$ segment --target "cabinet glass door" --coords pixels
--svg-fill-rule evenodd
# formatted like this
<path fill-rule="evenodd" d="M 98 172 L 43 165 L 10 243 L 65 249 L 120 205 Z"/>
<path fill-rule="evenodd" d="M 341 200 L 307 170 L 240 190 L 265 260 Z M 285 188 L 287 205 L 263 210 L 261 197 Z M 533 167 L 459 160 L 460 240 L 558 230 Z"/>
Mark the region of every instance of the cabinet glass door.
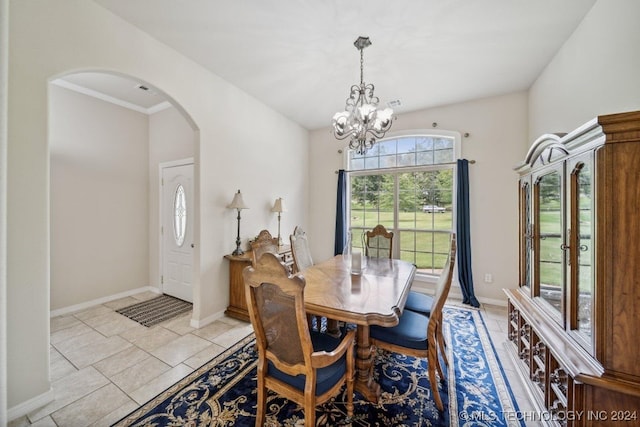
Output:
<path fill-rule="evenodd" d="M 571 285 L 570 296 L 569 324 L 571 330 L 577 330 L 588 346 L 591 347 L 592 324 L 593 272 L 593 173 L 593 161 L 590 152 L 570 162 L 568 171 L 571 169 L 569 202 L 571 206 L 570 213 L 570 240 L 569 245 L 571 250 L 570 263 L 570 281 Z"/>
<path fill-rule="evenodd" d="M 520 216 L 519 220 L 520 232 L 520 264 L 519 268 L 520 276 L 520 286 L 528 288 L 529 295 L 531 291 L 531 284 L 533 257 L 533 230 L 531 210 L 532 199 L 531 194 L 530 176 L 525 176 L 520 181 L 520 192 L 519 196 L 520 210 L 519 208 Z"/>
<path fill-rule="evenodd" d="M 543 171 L 535 177 L 534 198 L 534 224 L 536 231 L 534 241 L 535 264 L 534 277 L 534 295 L 545 301 L 547 306 L 556 317 L 558 321 L 562 322 L 564 310 L 563 302 L 565 276 L 564 263 L 565 251 L 563 227 L 563 173 L 562 164 L 554 168 Z"/>

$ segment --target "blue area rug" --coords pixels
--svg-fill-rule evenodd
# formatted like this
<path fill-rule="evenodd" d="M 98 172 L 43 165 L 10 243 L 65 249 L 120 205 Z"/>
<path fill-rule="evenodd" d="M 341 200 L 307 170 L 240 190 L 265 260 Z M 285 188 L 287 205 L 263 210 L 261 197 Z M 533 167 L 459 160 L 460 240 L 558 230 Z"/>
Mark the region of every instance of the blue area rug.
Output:
<path fill-rule="evenodd" d="M 426 360 L 380 351 L 376 354 L 375 375 L 383 391 L 380 403 L 373 405 L 356 392 L 354 399 L 355 411 L 350 423 L 346 419 L 345 396 L 341 395 L 317 408 L 317 425 L 326 426 L 525 426 L 517 421 L 511 421 L 519 411 L 488 335 L 486 327 L 478 311 L 460 308 L 445 307 L 445 337 L 448 343 L 447 353 L 450 364 L 445 382 L 440 391 L 445 407 L 444 413 L 439 413 L 435 405 L 427 375 Z M 250 335 L 118 422 L 114 426 L 250 426 L 255 425 L 256 397 L 256 364 L 257 354 L 254 347 L 254 336 Z M 267 426 L 302 426 L 304 418 L 301 407 L 270 392 L 267 402 Z"/>

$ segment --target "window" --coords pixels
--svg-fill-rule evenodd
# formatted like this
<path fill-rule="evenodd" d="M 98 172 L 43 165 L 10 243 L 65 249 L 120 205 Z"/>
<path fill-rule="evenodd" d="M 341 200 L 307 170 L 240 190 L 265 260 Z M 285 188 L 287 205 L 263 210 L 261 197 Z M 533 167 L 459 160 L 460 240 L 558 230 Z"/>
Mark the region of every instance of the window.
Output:
<path fill-rule="evenodd" d="M 182 246 L 185 240 L 186 230 L 187 211 L 186 206 L 186 195 L 184 187 L 180 184 L 177 185 L 174 197 L 174 212 L 173 225 L 175 242 L 178 247 Z"/>
<path fill-rule="evenodd" d="M 459 138 L 456 133 L 438 133 L 395 137 L 379 141 L 365 155 L 359 155 L 352 151 L 348 153 L 349 187 L 349 228 L 352 233 L 354 246 L 363 246 L 362 237 L 365 231 L 380 223 L 394 233 L 394 257 L 416 264 L 419 273 L 439 276 L 448 255 L 449 236 L 453 228 L 454 206 L 454 162 L 456 158 Z"/>

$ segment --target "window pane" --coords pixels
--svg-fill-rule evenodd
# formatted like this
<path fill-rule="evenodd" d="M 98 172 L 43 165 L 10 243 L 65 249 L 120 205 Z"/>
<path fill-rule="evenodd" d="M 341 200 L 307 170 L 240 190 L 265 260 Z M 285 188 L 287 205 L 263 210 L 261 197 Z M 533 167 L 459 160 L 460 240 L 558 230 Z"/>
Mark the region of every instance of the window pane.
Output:
<path fill-rule="evenodd" d="M 379 167 L 379 157 L 366 157 L 365 160 L 365 169 L 378 169 Z"/>
<path fill-rule="evenodd" d="M 354 246 L 361 247 L 363 233 L 380 224 L 394 233 L 394 256 L 417 265 L 420 273 L 438 275 L 448 255 L 450 233 L 453 225 L 453 180 L 454 138 L 427 136 L 412 136 L 387 140 L 376 144 L 376 150 L 370 150 L 362 158 L 350 157 L 352 170 L 363 164 L 365 169 L 387 168 L 386 172 L 363 176 L 349 176 L 351 189 L 350 226 Z M 402 167 L 427 165 L 430 170 L 407 171 Z M 440 167 L 433 161 L 445 164 Z"/>
<path fill-rule="evenodd" d="M 453 169 L 444 169 L 442 170 L 421 172 L 419 178 L 418 176 L 422 203 L 422 210 L 425 222 L 429 224 L 429 228 L 436 230 L 451 230 L 453 222 L 453 213 L 452 209 L 453 205 Z"/>
<path fill-rule="evenodd" d="M 403 138 L 398 140 L 397 146 L 397 150 L 398 154 L 405 153 L 415 152 L 416 150 L 416 142 L 415 138 Z"/>
<path fill-rule="evenodd" d="M 430 271 L 424 271 L 425 262 L 421 260 L 422 254 L 415 252 L 420 238 L 420 233 L 413 230 L 400 230 L 399 247 L 400 259 L 415 264 L 418 270 L 418 271 L 430 273 Z"/>
<path fill-rule="evenodd" d="M 365 157 L 373 157 L 390 152 L 393 153 L 395 152 L 395 141 L 389 141 L 385 142 L 381 142 L 374 144 L 372 148 L 369 149 L 365 155 Z M 392 151 L 387 151 L 390 149 Z"/>
<path fill-rule="evenodd" d="M 417 151 L 432 151 L 433 149 L 433 138 L 431 137 L 422 137 L 417 139 L 416 143 L 417 149 Z"/>
<path fill-rule="evenodd" d="M 364 157 L 364 154 L 357 153 L 356 151 L 349 151 L 349 157 L 351 160 L 356 159 L 360 159 Z"/>
<path fill-rule="evenodd" d="M 364 169 L 364 159 L 360 158 L 356 159 L 352 159 L 350 162 L 350 170 L 360 170 Z"/>
<path fill-rule="evenodd" d="M 416 158 L 415 153 L 408 153 L 404 154 L 399 154 L 398 157 L 398 166 L 412 166 L 416 164 Z"/>
<path fill-rule="evenodd" d="M 453 148 L 453 139 L 449 138 L 442 138 L 442 137 L 436 139 L 434 149 L 439 150 L 437 149 Z"/>
<path fill-rule="evenodd" d="M 392 168 L 396 166 L 396 156 L 394 155 L 386 155 L 380 157 L 380 168 Z"/>
<path fill-rule="evenodd" d="M 448 163 L 453 161 L 453 150 L 451 149 L 447 149 L 443 150 L 435 150 L 434 153 L 434 161 L 436 164 L 443 163 Z"/>
<path fill-rule="evenodd" d="M 417 265 L 418 269 L 428 273 L 439 272 L 442 268 L 448 254 L 449 233 L 436 233 L 424 231 L 401 231 L 401 237 L 400 241 L 401 249 L 401 259 L 413 262 Z"/>
<path fill-rule="evenodd" d="M 349 170 L 356 170 L 386 168 L 393 168 L 403 166 L 412 166 L 451 163 L 454 159 L 454 138 L 446 137 L 420 136 L 416 137 L 412 136 L 386 140 L 378 142 L 364 154 L 359 155 L 351 153 L 349 159 Z"/>
<path fill-rule="evenodd" d="M 173 226 L 175 243 L 179 247 L 183 245 L 185 239 L 186 225 L 187 214 L 186 203 L 186 195 L 184 187 L 179 183 L 174 194 L 174 217 Z"/>
<path fill-rule="evenodd" d="M 429 152 L 418 152 L 417 155 L 417 159 L 416 163 L 419 165 L 432 165 L 434 162 L 434 155 L 432 151 L 427 151 Z"/>

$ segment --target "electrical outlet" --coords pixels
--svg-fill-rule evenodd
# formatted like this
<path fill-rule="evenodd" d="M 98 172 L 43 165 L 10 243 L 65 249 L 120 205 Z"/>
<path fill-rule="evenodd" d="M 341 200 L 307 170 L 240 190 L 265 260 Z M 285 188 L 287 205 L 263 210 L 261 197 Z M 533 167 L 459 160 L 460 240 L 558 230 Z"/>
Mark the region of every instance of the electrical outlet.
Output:
<path fill-rule="evenodd" d="M 484 282 L 487 283 L 492 283 L 493 281 L 493 279 L 492 274 L 487 273 L 484 277 Z"/>

